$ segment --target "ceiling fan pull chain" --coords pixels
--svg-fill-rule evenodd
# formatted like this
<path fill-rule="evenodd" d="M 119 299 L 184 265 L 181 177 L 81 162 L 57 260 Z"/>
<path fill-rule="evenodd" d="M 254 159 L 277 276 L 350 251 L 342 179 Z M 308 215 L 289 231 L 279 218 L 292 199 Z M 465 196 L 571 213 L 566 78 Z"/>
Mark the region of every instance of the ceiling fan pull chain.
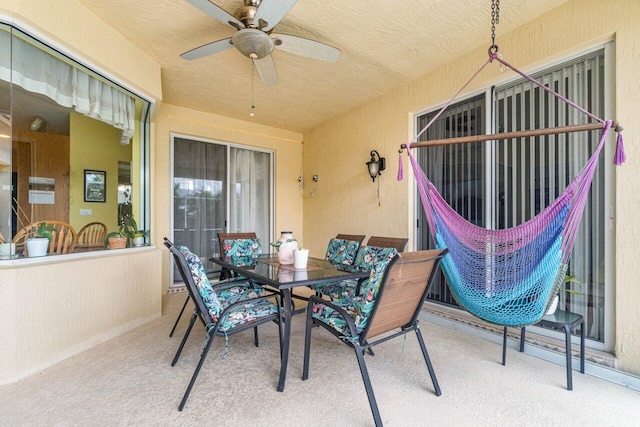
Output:
<path fill-rule="evenodd" d="M 250 117 L 254 117 L 255 113 L 254 114 L 255 109 L 254 98 L 254 78 L 255 62 L 255 58 L 251 57 L 252 62 L 251 63 L 252 70 L 251 71 L 251 108 Z"/>

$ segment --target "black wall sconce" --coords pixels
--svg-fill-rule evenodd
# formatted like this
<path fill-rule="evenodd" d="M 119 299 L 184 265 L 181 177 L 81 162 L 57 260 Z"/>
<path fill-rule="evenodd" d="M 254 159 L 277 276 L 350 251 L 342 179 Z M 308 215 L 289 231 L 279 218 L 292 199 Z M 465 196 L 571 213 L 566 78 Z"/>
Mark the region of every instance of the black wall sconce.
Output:
<path fill-rule="evenodd" d="M 375 182 L 376 177 L 380 175 L 382 171 L 384 171 L 386 167 L 386 159 L 380 156 L 376 150 L 372 150 L 370 153 L 371 158 L 369 162 L 366 163 L 368 170 L 373 182 Z"/>

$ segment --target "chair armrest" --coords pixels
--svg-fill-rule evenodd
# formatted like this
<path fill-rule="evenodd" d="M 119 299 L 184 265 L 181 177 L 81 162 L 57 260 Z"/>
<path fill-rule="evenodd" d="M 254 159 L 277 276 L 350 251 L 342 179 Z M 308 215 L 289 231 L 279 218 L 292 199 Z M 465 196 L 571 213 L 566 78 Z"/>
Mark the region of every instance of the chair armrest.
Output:
<path fill-rule="evenodd" d="M 231 285 L 237 283 L 250 283 L 254 284 L 254 282 L 253 282 L 248 279 L 243 277 L 244 278 L 237 278 L 229 279 L 217 282 L 215 284 L 211 284 L 214 289 L 215 290 L 224 286 Z"/>
<path fill-rule="evenodd" d="M 333 303 L 334 302 L 327 301 L 317 296 L 313 295 L 309 297 L 309 302 L 307 310 L 312 310 L 312 305 L 316 302 L 327 306 L 333 309 L 339 313 L 345 320 L 350 330 L 351 337 L 358 337 L 357 329 L 353 320 L 349 314 L 341 307 Z"/>

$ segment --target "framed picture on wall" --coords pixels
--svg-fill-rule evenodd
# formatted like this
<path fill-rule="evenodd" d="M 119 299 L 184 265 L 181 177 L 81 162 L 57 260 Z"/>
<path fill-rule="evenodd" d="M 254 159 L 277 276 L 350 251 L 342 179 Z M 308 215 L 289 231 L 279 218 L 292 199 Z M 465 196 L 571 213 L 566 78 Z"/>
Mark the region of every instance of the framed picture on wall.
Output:
<path fill-rule="evenodd" d="M 84 202 L 106 202 L 106 171 L 88 170 L 84 169 Z"/>

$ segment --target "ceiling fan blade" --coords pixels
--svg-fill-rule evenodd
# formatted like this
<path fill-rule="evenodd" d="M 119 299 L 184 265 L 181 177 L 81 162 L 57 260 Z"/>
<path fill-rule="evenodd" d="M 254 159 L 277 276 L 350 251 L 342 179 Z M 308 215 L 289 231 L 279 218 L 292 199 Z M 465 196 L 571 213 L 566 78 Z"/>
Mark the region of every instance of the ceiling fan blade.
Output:
<path fill-rule="evenodd" d="M 264 27 L 259 28 L 264 31 L 269 31 L 279 23 L 295 4 L 299 0 L 263 0 L 257 10 L 254 19 L 256 23 L 260 20 L 266 21 L 267 25 Z"/>
<path fill-rule="evenodd" d="M 210 2 L 209 0 L 187 0 L 187 2 L 209 15 L 223 23 L 230 25 L 235 28 L 244 28 L 244 24 L 233 16 L 215 4 Z"/>
<path fill-rule="evenodd" d="M 271 36 L 274 40 L 275 47 L 287 52 L 303 56 L 314 59 L 331 62 L 337 61 L 340 55 L 341 51 L 334 47 L 315 41 L 295 36 L 283 34 L 271 34 Z"/>
<path fill-rule="evenodd" d="M 255 59 L 253 62 L 263 83 L 267 87 L 273 86 L 277 84 L 278 80 L 277 73 L 274 62 L 270 54 L 260 59 Z"/>
<path fill-rule="evenodd" d="M 193 49 L 186 52 L 180 55 L 182 59 L 192 60 L 201 58 L 210 55 L 218 53 L 233 47 L 232 38 L 224 39 L 209 43 Z"/>

